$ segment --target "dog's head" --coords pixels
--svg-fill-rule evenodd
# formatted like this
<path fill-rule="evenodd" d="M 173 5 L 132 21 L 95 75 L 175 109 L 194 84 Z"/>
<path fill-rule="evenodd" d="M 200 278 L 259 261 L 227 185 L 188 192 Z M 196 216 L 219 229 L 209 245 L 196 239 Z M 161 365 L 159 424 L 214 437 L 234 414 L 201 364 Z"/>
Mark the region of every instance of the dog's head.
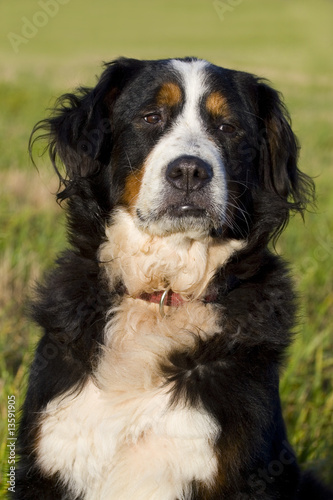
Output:
<path fill-rule="evenodd" d="M 290 210 L 303 211 L 311 194 L 312 182 L 297 169 L 298 144 L 289 124 L 288 115 L 278 93 L 263 81 L 247 73 L 220 68 L 202 60 L 188 58 L 156 61 L 141 61 L 129 59 L 120 59 L 108 64 L 95 89 L 81 89 L 76 93 L 63 96 L 53 117 L 36 125 L 35 132 L 46 126 L 50 143 L 50 153 L 64 188 L 58 195 L 60 199 L 69 198 L 73 222 L 79 217 L 104 223 L 111 216 L 113 207 L 122 206 L 130 213 L 136 226 L 149 234 L 161 236 L 179 232 L 229 238 L 261 241 L 265 244 L 272 235 L 276 235 L 287 222 Z M 64 164 L 66 175 L 60 174 L 57 158 Z M 89 225 L 80 223 L 81 228 Z"/>

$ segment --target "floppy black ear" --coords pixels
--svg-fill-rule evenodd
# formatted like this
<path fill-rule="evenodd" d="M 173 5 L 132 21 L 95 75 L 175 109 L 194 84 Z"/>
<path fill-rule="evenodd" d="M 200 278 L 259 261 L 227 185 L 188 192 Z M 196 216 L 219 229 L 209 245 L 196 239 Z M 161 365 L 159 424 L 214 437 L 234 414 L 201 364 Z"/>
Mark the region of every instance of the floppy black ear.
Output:
<path fill-rule="evenodd" d="M 291 128 L 289 115 L 279 93 L 260 80 L 257 87 L 260 143 L 260 176 L 265 189 L 278 197 L 285 208 L 303 213 L 307 203 L 313 201 L 314 185 L 311 179 L 300 171 L 297 165 L 299 149 L 298 141 Z"/>
<path fill-rule="evenodd" d="M 38 122 L 34 128 L 30 140 L 30 153 L 36 140 L 43 138 L 49 142 L 47 148 L 63 189 L 58 195 L 58 199 L 63 199 L 75 193 L 75 186 L 79 186 L 80 181 L 91 178 L 99 173 L 101 169 L 109 164 L 112 146 L 112 124 L 111 119 L 113 103 L 129 80 L 131 75 L 141 67 L 141 62 L 136 60 L 121 58 L 107 65 L 95 88 L 80 88 L 74 93 L 66 93 L 58 99 L 54 110 L 50 118 Z"/>

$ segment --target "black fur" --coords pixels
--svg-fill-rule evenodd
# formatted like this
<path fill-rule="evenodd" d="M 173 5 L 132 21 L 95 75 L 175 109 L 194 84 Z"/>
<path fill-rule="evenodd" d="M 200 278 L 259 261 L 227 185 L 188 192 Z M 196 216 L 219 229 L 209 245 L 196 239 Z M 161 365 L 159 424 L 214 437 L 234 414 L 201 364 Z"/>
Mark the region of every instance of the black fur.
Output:
<path fill-rule="evenodd" d="M 217 335 L 206 342 L 198 341 L 195 350 L 172 352 L 161 368 L 165 376 L 165 384 L 174 383 L 173 404 L 202 405 L 221 425 L 222 431 L 216 448 L 222 474 L 213 490 L 200 483 L 193 483 L 191 500 L 274 500 L 330 500 L 333 495 L 308 475 L 302 478 L 295 457 L 287 439 L 279 399 L 279 368 L 291 339 L 291 330 L 295 321 L 295 297 L 286 265 L 266 248 L 268 243 L 279 235 L 287 223 L 291 212 L 302 213 L 313 195 L 313 182 L 297 169 L 298 145 L 289 123 L 289 117 L 278 93 L 265 82 L 247 74 L 210 66 L 209 77 L 212 90 L 221 88 L 228 95 L 242 124 L 243 133 L 236 141 L 221 140 L 231 201 L 228 222 L 216 232 L 216 237 L 247 239 L 247 244 L 216 275 L 211 286 L 223 326 L 223 337 Z M 19 440 L 21 458 L 17 475 L 15 499 L 76 500 L 54 474 L 47 477 L 38 469 L 35 450 L 38 442 L 38 415 L 54 397 L 79 390 L 98 366 L 107 311 L 120 301 L 125 291 L 121 282 L 110 292 L 97 258 L 97 251 L 104 239 L 104 227 L 112 218 L 113 210 L 120 202 L 126 179 L 132 169 L 139 168 L 159 135 L 141 136 L 131 124 L 140 103 L 150 98 L 151 81 L 163 83 L 167 74 L 167 61 L 142 61 L 120 59 L 108 65 L 94 89 L 81 89 L 75 94 L 67 94 L 59 100 L 54 116 L 36 125 L 32 138 L 42 130 L 46 131 L 51 159 L 59 177 L 61 188 L 57 198 L 67 203 L 70 249 L 61 256 L 56 266 L 39 289 L 39 297 L 32 307 L 32 316 L 44 330 L 31 369 L 29 387 L 23 409 Z"/>

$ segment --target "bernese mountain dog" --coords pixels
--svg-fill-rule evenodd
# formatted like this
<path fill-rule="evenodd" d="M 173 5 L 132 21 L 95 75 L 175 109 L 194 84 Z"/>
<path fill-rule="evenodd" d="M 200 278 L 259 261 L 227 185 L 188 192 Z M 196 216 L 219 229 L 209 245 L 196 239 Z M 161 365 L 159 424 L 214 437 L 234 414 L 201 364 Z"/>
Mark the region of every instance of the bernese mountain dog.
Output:
<path fill-rule="evenodd" d="M 282 97 L 267 82 L 248 73 L 225 69 L 195 58 L 146 61 L 122 58 L 107 64 L 96 86 L 61 96 L 51 117 L 35 125 L 30 146 L 40 137 L 47 138 L 49 152 L 60 181 L 58 199 L 67 205 L 69 246 L 40 287 L 31 308 L 33 316 L 44 332 L 36 351 L 23 410 L 18 441 L 20 456 L 13 499 L 26 500 L 214 500 L 333 499 L 332 494 L 309 474 L 302 474 L 286 436 L 279 396 L 279 370 L 291 340 L 295 316 L 295 296 L 286 264 L 268 247 L 286 225 L 291 212 L 303 212 L 313 195 L 313 182 L 297 168 L 298 147 Z"/>

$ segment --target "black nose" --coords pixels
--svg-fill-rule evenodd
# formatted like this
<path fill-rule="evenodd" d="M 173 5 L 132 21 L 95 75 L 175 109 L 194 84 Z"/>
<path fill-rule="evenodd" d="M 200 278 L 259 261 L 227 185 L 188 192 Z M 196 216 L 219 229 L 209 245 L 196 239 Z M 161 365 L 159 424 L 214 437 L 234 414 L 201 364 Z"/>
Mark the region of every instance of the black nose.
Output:
<path fill-rule="evenodd" d="M 213 174 L 211 166 L 203 160 L 197 157 L 188 155 L 184 155 L 171 162 L 168 166 L 166 172 L 166 179 L 175 188 L 188 193 L 202 188 L 211 181 Z"/>

